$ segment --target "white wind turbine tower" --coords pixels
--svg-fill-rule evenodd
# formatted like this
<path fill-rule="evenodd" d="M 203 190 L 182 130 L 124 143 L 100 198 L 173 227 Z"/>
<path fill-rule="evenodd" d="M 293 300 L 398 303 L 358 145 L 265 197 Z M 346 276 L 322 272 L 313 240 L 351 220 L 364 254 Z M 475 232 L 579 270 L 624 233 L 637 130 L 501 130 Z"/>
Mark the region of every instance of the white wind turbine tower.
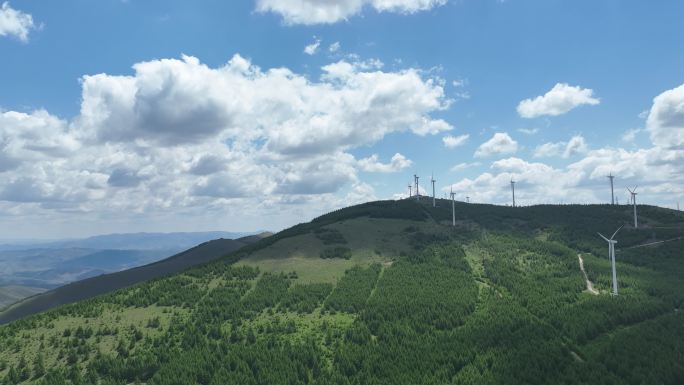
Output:
<path fill-rule="evenodd" d="M 612 175 L 612 171 L 607 178 L 609 178 L 610 182 L 611 190 L 611 204 L 613 205 L 615 204 L 614 191 L 614 179 L 616 177 Z"/>
<path fill-rule="evenodd" d="M 436 207 L 436 203 L 435 188 L 435 184 L 436 180 L 434 180 L 434 176 L 432 173 L 431 178 L 433 197 L 433 208 Z"/>
<path fill-rule="evenodd" d="M 510 185 L 511 183 L 512 195 L 512 207 L 516 207 L 515 196 L 515 184 L 516 182 L 512 179 L 511 178 Z"/>
<path fill-rule="evenodd" d="M 637 196 L 636 190 L 638 186 L 635 186 L 633 190 L 628 188 L 627 188 L 631 195 L 631 199 L 633 204 L 634 220 L 634 226 L 635 230 L 638 226 L 637 215 L 636 198 L 636 194 Z"/>
<path fill-rule="evenodd" d="M 455 193 L 454 194 L 453 189 L 451 186 L 450 191 L 450 196 L 452 203 L 452 226 L 456 227 L 455 226 L 455 199 L 454 201 Z"/>
<path fill-rule="evenodd" d="M 618 242 L 612 238 L 620 231 L 623 226 L 617 229 L 610 239 L 607 238 L 600 233 L 598 233 L 601 237 L 609 243 L 609 259 L 611 260 L 612 268 L 612 279 L 613 295 L 616 296 L 618 295 L 617 281 L 615 261 L 615 249 L 614 245 Z"/>
<path fill-rule="evenodd" d="M 418 176 L 414 174 L 415 190 L 416 194 L 415 194 L 417 202 L 419 199 L 420 201 L 419 183 L 419 176 Z"/>
<path fill-rule="evenodd" d="M 412 197 L 412 186 L 409 182 L 408 186 L 409 192 L 409 198 Z"/>

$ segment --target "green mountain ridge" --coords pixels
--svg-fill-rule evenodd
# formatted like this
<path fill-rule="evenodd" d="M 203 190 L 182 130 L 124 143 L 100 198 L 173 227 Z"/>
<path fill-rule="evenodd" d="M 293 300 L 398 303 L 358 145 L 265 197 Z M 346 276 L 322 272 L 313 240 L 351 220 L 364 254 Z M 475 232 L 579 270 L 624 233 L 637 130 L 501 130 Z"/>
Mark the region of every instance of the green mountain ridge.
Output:
<path fill-rule="evenodd" d="M 617 236 L 619 297 L 609 295 L 611 280 L 606 244 L 595 232 L 609 233 L 632 220 L 630 206 L 588 205 L 509 207 L 456 203 L 456 227 L 451 226 L 451 202 L 402 200 L 373 202 L 339 210 L 275 234 L 201 266 L 24 318 L 0 327 L 0 377 L 4 383 L 67 384 L 627 384 L 684 384 L 684 314 L 679 310 L 684 302 L 684 214 L 652 206 L 638 206 L 641 228 L 625 227 Z M 587 290 L 588 279 L 599 294 Z M 586 275 L 580 270 L 580 254 Z"/>
<path fill-rule="evenodd" d="M 153 279 L 178 272 L 193 266 L 207 262 L 259 240 L 262 236 L 247 236 L 236 240 L 228 239 L 221 239 L 205 242 L 192 248 L 162 260 L 145 265 L 117 272 L 106 274 L 70 283 L 52 290 L 42 292 L 13 304 L 0 312 L 0 325 L 9 322 L 59 306 L 90 298 Z"/>
<path fill-rule="evenodd" d="M 46 289 L 20 285 L 6 285 L 4 286 L 0 286 L 0 311 L 4 307 L 13 303 L 23 298 L 43 292 Z"/>

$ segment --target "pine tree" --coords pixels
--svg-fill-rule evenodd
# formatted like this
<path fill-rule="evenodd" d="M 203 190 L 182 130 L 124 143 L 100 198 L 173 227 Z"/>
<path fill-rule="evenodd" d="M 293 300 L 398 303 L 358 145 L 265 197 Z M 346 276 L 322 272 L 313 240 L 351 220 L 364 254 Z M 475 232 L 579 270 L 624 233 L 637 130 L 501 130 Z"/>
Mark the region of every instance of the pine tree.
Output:
<path fill-rule="evenodd" d="M 29 379 L 30 377 L 30 370 L 28 366 L 28 364 L 25 358 L 26 357 L 22 355 L 17 368 L 18 370 L 19 380 L 21 381 L 25 381 Z"/>
<path fill-rule="evenodd" d="M 19 374 L 13 365 L 10 368 L 8 373 L 5 379 L 5 383 L 8 385 L 14 385 L 19 383 L 20 381 Z"/>
<path fill-rule="evenodd" d="M 38 354 L 35 359 L 33 365 L 33 378 L 37 379 L 45 375 L 45 371 L 44 358 L 42 353 L 38 353 Z"/>
<path fill-rule="evenodd" d="M 251 327 L 248 329 L 247 336 L 247 343 L 250 344 L 254 344 L 256 341 L 256 336 L 252 328 Z"/>

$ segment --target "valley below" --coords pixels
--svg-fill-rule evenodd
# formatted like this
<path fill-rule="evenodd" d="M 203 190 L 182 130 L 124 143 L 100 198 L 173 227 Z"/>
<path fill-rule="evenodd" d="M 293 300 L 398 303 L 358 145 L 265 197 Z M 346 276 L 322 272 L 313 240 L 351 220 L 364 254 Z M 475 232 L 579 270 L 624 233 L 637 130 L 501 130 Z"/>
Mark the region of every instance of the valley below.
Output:
<path fill-rule="evenodd" d="M 101 275 L 129 269 L 155 262 L 206 241 L 219 238 L 235 238 L 250 234 L 245 233 L 211 232 L 197 233 L 157 233 L 111 234 L 80 239 L 43 241 L 37 240 L 0 242 L 0 309 L 30 296 L 74 282 Z"/>

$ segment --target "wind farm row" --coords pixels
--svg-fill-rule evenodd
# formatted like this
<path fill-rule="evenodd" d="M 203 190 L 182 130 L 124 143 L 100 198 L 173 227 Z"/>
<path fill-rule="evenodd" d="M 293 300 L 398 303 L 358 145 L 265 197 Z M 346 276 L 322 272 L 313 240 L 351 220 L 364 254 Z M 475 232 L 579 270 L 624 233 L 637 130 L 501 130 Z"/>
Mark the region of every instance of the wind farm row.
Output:
<path fill-rule="evenodd" d="M 612 281 L 612 290 L 611 295 L 618 296 L 618 286 L 616 266 L 616 257 L 615 246 L 618 242 L 615 238 L 618 233 L 625 225 L 621 225 L 609 239 L 600 233 L 597 234 L 608 243 L 608 258 L 611 263 Z M 630 197 L 629 204 L 633 205 L 633 228 L 638 230 L 639 226 L 636 199 L 638 186 L 631 188 L 627 187 Z M 409 199 L 415 198 L 419 202 L 423 196 L 420 192 L 420 183 L 419 185 L 420 176 L 413 174 L 413 183 L 408 183 Z M 615 195 L 615 183 L 614 181 L 616 176 L 611 173 L 606 177 L 609 179 L 611 196 L 610 205 L 618 205 Z M 455 198 L 456 194 L 451 186 L 448 197 L 451 201 L 452 211 L 452 226 L 456 227 L 456 211 Z M 517 207 L 516 202 L 515 188 L 517 182 L 513 179 L 510 180 L 511 198 L 511 207 Z M 430 180 L 432 187 L 432 206 L 436 208 L 436 195 L 434 174 Z M 466 196 L 465 203 L 470 203 L 470 197 Z M 679 212 L 679 204 L 677 204 L 677 209 Z"/>
<path fill-rule="evenodd" d="M 417 174 L 413 174 L 413 182 L 408 183 L 408 197 L 419 200 L 425 195 L 421 195 L 420 190 L 421 188 L 419 182 L 420 178 Z M 626 187 L 626 189 L 630 197 L 627 204 L 632 205 L 634 213 L 634 228 L 638 227 L 636 195 L 639 195 L 636 191 L 638 186 L 632 187 L 634 188 Z M 611 198 L 610 203 L 612 205 L 618 205 L 619 203 L 614 190 L 614 181 L 615 177 L 612 173 L 607 176 L 610 183 Z M 518 207 L 516 200 L 516 187 L 517 181 L 510 179 L 511 199 L 511 207 Z M 431 177 L 432 190 L 433 208 L 436 200 L 435 185 L 436 181 L 432 175 Z M 455 199 L 456 194 L 451 187 L 449 194 L 444 193 L 444 199 Z M 471 203 L 471 196 L 465 196 L 464 202 Z M 680 212 L 679 201 L 676 204 L 676 210 Z"/>

